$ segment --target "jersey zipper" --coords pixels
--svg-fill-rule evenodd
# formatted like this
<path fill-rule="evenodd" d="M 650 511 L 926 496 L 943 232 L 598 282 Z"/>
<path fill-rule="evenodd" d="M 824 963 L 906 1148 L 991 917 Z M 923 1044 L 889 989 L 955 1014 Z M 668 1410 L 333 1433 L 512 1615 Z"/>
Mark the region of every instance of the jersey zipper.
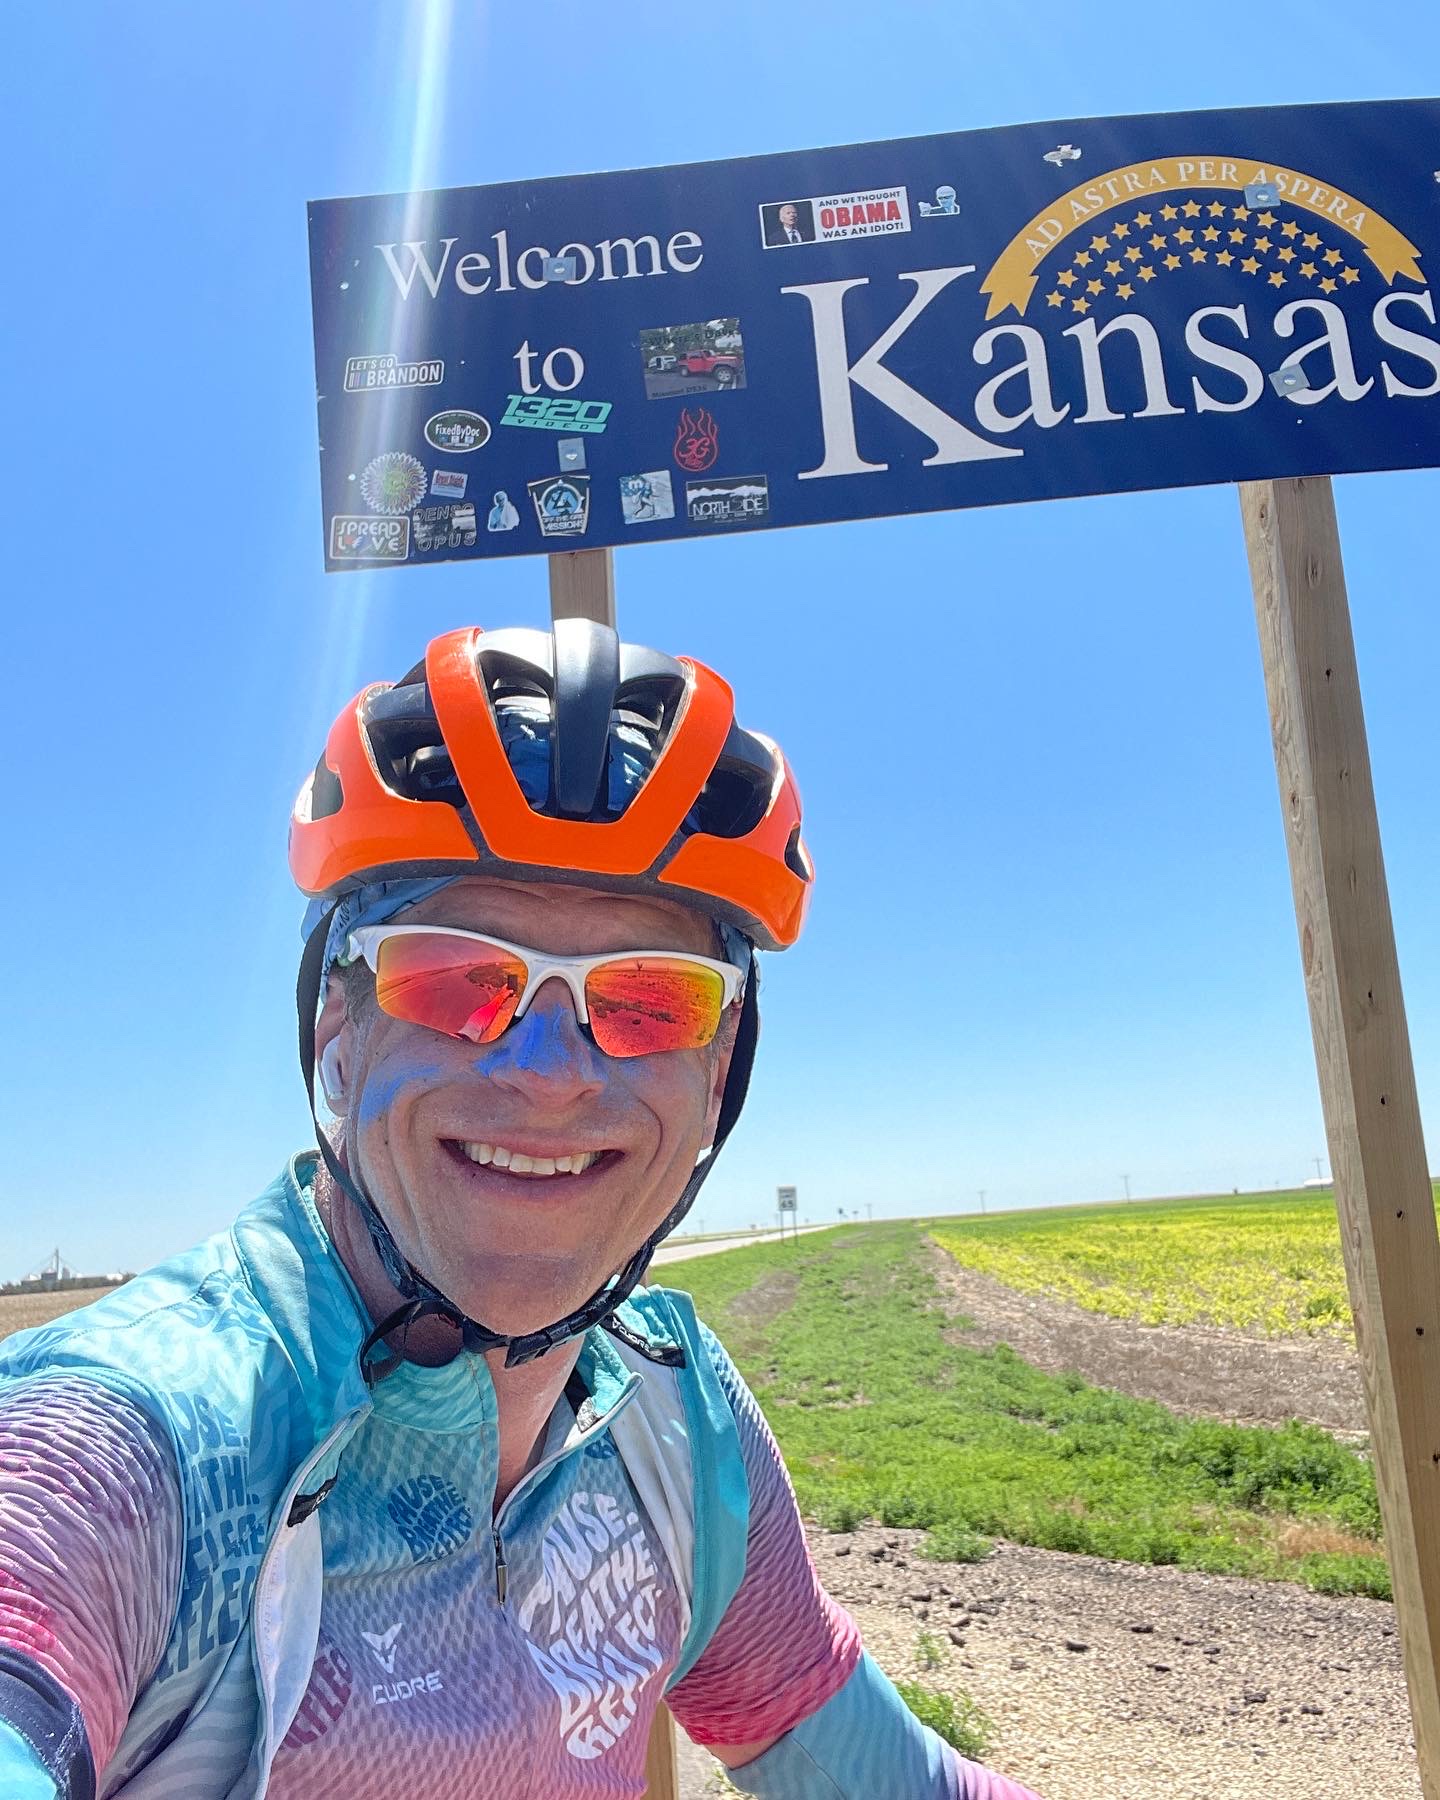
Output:
<path fill-rule="evenodd" d="M 638 1381 L 625 1389 L 605 1416 L 597 1419 L 581 1434 L 580 1438 L 545 1457 L 518 1482 L 502 1505 L 492 1524 L 492 1538 L 494 1546 L 497 1604 L 504 1607 L 508 1588 L 508 1567 L 504 1552 L 502 1529 L 510 1508 L 534 1482 L 567 1457 L 581 1450 L 603 1428 L 608 1429 L 610 1422 L 632 1400 L 639 1385 Z"/>

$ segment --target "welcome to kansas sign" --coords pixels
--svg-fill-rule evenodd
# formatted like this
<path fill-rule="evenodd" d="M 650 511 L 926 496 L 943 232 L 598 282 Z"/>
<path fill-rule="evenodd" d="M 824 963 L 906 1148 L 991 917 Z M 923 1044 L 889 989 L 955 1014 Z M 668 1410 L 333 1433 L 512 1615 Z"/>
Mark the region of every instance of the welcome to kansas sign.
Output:
<path fill-rule="evenodd" d="M 1440 329 L 1431 285 L 1440 257 L 1440 101 L 1414 100 L 1036 124 L 677 167 L 312 204 L 310 222 L 326 564 L 333 569 L 579 548 L 1141 488 L 1440 463 Z"/>

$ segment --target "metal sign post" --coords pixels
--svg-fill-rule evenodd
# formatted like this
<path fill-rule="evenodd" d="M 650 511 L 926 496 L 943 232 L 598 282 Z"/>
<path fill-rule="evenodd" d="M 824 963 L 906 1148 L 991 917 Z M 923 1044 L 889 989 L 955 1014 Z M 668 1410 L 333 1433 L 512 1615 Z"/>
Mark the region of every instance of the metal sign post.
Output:
<path fill-rule="evenodd" d="M 1440 1252 L 1385 877 L 1334 503 L 1328 478 L 1246 483 L 1240 488 L 1303 965 L 1346 1266 L 1423 1789 L 1428 1800 L 1440 1794 L 1440 1399 Z"/>

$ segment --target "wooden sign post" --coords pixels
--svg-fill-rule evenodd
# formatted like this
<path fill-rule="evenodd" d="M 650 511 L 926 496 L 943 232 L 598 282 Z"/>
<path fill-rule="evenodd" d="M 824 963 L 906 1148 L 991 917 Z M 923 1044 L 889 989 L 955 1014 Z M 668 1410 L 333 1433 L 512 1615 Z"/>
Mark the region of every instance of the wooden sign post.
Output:
<path fill-rule="evenodd" d="M 551 612 L 552 620 L 580 617 L 615 628 L 616 618 L 612 549 L 607 548 L 550 554 L 548 558 Z M 646 1767 L 646 1800 L 678 1800 L 675 1729 L 669 1709 L 661 1702 L 657 1707 L 648 1744 Z"/>
<path fill-rule="evenodd" d="M 616 622 L 613 565 L 613 552 L 607 548 L 548 555 L 551 614 L 553 620 L 580 617 L 615 628 Z"/>
<path fill-rule="evenodd" d="M 1388 899 L 1332 490 L 1328 477 L 1244 483 L 1240 488 L 1301 950 L 1344 1255 L 1372 1434 L 1371 1441 L 1424 1795 L 1440 1800 L 1440 1252 Z"/>

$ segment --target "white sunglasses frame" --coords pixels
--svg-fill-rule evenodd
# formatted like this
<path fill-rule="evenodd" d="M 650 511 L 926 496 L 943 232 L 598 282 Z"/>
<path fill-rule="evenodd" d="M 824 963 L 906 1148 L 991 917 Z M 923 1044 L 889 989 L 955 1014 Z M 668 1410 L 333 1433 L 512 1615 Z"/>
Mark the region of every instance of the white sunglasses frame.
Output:
<path fill-rule="evenodd" d="M 570 990 L 578 1022 L 588 1028 L 590 1023 L 584 992 L 585 977 L 590 970 L 617 961 L 652 958 L 689 963 L 720 974 L 723 983 L 721 1015 L 742 996 L 747 972 L 732 964 L 680 949 L 613 950 L 589 956 L 558 956 L 498 938 L 492 934 L 460 928 L 435 925 L 395 925 L 385 923 L 357 928 L 348 935 L 343 964 L 363 959 L 374 974 L 380 944 L 388 937 L 419 935 L 451 937 L 484 943 L 521 957 L 527 966 L 528 979 L 506 1030 L 524 1016 L 541 984 L 554 977 L 562 979 Z"/>

